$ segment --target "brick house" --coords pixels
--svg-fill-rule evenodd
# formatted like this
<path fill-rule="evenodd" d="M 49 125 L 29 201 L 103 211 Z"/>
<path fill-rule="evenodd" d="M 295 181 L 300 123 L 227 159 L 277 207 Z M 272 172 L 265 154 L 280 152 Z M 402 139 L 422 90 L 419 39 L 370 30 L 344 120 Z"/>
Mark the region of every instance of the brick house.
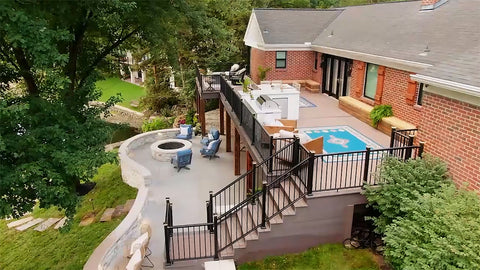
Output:
<path fill-rule="evenodd" d="M 404 127 L 418 127 L 418 140 L 426 141 L 426 151 L 440 157 L 447 162 L 453 179 L 459 184 L 469 181 L 469 188 L 480 190 L 480 72 L 480 34 L 478 30 L 480 0 L 423 0 L 348 7 L 328 10 L 296 9 L 253 9 L 244 39 L 245 44 L 250 47 L 250 75 L 254 81 L 259 82 L 259 67 L 269 68 L 265 80 L 299 81 L 308 90 L 329 95 L 339 100 L 339 106 L 356 115 L 355 102 L 369 105 L 386 104 L 392 105 L 395 116 Z"/>

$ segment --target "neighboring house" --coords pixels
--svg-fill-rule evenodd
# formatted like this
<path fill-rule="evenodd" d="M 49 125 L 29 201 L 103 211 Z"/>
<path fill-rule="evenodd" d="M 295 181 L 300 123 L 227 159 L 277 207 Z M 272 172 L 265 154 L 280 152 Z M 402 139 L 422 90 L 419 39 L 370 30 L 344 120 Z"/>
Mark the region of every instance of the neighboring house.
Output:
<path fill-rule="evenodd" d="M 480 22 L 480 0 L 425 0 L 419 1 L 388 3 L 360 6 L 354 6 L 329 10 L 295 9 L 253 9 L 244 40 L 246 45 L 251 47 L 250 74 L 254 81 L 259 82 L 258 66 L 271 68 L 265 80 L 296 80 L 301 82 L 307 90 L 325 93 L 340 100 L 340 106 L 356 115 L 356 102 L 370 105 L 391 104 L 401 127 L 418 127 L 418 140 L 427 142 L 426 151 L 440 157 L 447 162 L 452 176 L 457 183 L 470 182 L 469 188 L 480 190 L 480 33 L 478 29 Z"/>
<path fill-rule="evenodd" d="M 126 55 L 122 60 L 122 64 L 127 66 L 130 73 L 130 82 L 135 84 L 144 83 L 146 76 L 146 70 L 137 68 L 140 63 L 148 58 L 146 55 L 142 57 L 141 61 L 137 62 L 130 51 L 126 51 Z M 124 70 L 120 68 L 121 75 L 124 76 Z"/>

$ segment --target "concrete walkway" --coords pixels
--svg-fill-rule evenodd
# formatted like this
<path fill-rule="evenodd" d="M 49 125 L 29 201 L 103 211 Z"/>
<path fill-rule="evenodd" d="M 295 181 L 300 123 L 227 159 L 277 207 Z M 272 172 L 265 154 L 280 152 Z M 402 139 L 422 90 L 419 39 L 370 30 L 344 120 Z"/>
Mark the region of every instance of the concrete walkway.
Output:
<path fill-rule="evenodd" d="M 316 105 L 317 107 L 300 108 L 300 118 L 298 122 L 298 128 L 329 126 L 347 125 L 353 128 L 377 143 L 385 147 L 388 147 L 390 142 L 390 137 L 369 125 L 363 122 L 351 115 L 338 108 L 338 100 L 325 94 L 318 93 L 314 93 L 304 90 L 302 90 L 300 95 Z"/>
<path fill-rule="evenodd" d="M 218 154 L 221 158 L 211 159 L 201 157 L 199 150 L 201 149 L 200 137 L 193 137 L 192 142 L 193 159 L 189 170 L 181 169 L 179 173 L 169 162 L 162 162 L 155 160 L 151 157 L 149 144 L 140 147 L 134 150 L 132 157 L 135 161 L 144 166 L 152 172 L 152 181 L 149 187 L 148 201 L 145 210 L 145 219 L 150 223 L 152 230 L 152 236 L 149 246 L 152 251 L 151 259 L 155 265 L 155 269 L 163 269 L 164 259 L 164 233 L 163 224 L 165 217 L 165 198 L 168 196 L 173 204 L 173 215 L 174 225 L 201 223 L 206 223 L 206 202 L 209 197 L 209 191 L 216 192 L 238 177 L 234 175 L 234 168 L 233 153 L 227 153 L 225 149 L 226 141 L 224 136 L 222 136 L 222 143 Z M 242 173 L 245 172 L 245 153 L 241 152 Z"/>

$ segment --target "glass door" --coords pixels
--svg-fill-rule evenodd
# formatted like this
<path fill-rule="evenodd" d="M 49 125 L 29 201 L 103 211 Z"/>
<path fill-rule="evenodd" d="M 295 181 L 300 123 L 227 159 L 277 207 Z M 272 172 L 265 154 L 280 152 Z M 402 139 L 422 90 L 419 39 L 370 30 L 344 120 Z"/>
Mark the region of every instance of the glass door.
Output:
<path fill-rule="evenodd" d="M 352 60 L 334 56 L 328 55 L 323 55 L 323 74 L 322 93 L 325 93 L 338 99 L 340 96 L 344 96 L 349 94 Z"/>

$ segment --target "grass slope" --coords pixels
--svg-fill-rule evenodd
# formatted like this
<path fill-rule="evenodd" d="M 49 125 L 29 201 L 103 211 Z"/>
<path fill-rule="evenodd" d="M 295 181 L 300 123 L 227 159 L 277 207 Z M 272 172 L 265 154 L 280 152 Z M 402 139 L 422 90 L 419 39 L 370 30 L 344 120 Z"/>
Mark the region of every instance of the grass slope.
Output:
<path fill-rule="evenodd" d="M 14 229 L 8 229 L 6 224 L 11 221 L 0 220 L 0 269 L 4 270 L 15 269 L 81 269 L 93 251 L 102 241 L 121 221 L 123 217 L 117 218 L 109 222 L 102 223 L 98 222 L 85 227 L 78 226 L 81 217 L 92 211 L 92 202 L 95 209 L 97 222 L 104 209 L 122 204 L 127 200 L 135 198 L 137 190 L 123 183 L 119 166 L 115 164 L 105 164 L 99 169 L 98 173 L 93 179 L 97 184 L 94 190 L 85 196 L 79 206 L 72 226 L 70 231 L 63 233 L 51 228 L 43 232 L 38 232 L 30 228 L 23 232 L 19 232 Z M 55 208 L 49 209 L 36 209 L 32 212 L 34 217 L 49 217 L 62 216 Z"/>
<path fill-rule="evenodd" d="M 133 100 L 139 101 L 141 97 L 145 95 L 146 93 L 144 88 L 134 84 L 123 81 L 118 78 L 108 78 L 108 79 L 96 82 L 96 86 L 102 91 L 102 95 L 99 100 L 105 102 L 109 97 L 117 95 L 115 94 L 120 93 L 123 101 L 117 104 L 134 110 L 140 111 L 141 109 L 130 106 L 130 102 Z"/>
<path fill-rule="evenodd" d="M 374 259 L 374 255 L 369 250 L 347 250 L 340 244 L 325 244 L 308 250 L 302 253 L 294 254 L 289 254 L 282 256 L 272 256 L 260 261 L 246 263 L 239 266 L 239 270 L 267 269 L 271 270 L 276 269 L 308 269 L 331 270 L 349 270 L 353 269 L 362 270 L 377 270 L 380 268 Z"/>

